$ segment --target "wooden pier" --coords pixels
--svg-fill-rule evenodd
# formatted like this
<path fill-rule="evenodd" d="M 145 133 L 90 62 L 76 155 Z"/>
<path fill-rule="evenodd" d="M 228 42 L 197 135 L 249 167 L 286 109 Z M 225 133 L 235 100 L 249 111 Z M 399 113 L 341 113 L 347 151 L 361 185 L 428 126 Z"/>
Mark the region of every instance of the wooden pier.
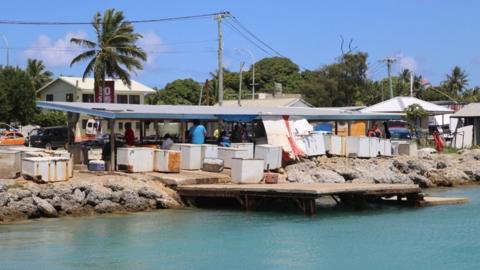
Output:
<path fill-rule="evenodd" d="M 350 183 L 340 184 L 315 183 L 311 184 L 287 183 L 283 184 L 212 184 L 190 185 L 181 185 L 176 188 L 180 196 L 187 202 L 192 202 L 197 198 L 235 198 L 245 210 L 254 210 L 266 199 L 281 199 L 294 201 L 299 208 L 307 215 L 314 215 L 316 212 L 316 206 L 315 199 L 326 196 L 330 196 L 337 202 L 341 201 L 360 208 L 365 206 L 369 202 L 373 202 L 385 198 L 390 198 L 394 196 L 400 199 L 405 198 L 409 205 L 418 206 L 423 199 L 422 192 L 418 185 L 400 184 L 354 184 Z"/>

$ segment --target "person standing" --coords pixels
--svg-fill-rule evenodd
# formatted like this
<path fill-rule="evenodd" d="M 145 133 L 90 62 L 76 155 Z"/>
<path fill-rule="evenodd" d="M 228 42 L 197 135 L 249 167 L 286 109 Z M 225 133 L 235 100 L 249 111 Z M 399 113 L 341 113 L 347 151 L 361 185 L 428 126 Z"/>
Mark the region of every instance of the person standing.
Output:
<path fill-rule="evenodd" d="M 170 150 L 174 143 L 174 142 L 169 134 L 167 134 L 169 133 L 165 134 L 164 139 L 161 146 L 161 149 L 166 150 Z"/>
<path fill-rule="evenodd" d="M 124 134 L 127 146 L 134 146 L 135 142 L 135 137 L 134 132 L 131 126 L 131 123 L 126 123 L 125 125 L 125 129 L 126 129 Z"/>
<path fill-rule="evenodd" d="M 194 126 L 191 127 L 189 131 L 189 135 L 191 139 L 192 144 L 202 144 L 205 142 L 205 138 L 207 135 L 207 131 L 205 127 L 202 124 L 201 125 L 199 120 L 193 120 Z"/>

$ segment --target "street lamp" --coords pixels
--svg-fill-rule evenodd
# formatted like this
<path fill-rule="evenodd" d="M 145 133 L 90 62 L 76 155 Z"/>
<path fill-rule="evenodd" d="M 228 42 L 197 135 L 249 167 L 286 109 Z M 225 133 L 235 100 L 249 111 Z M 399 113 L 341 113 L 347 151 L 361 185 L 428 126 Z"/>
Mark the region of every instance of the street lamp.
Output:
<path fill-rule="evenodd" d="M 2 36 L 5 44 L 6 46 L 6 66 L 9 66 L 9 45 L 8 41 L 6 37 L 2 32 L 1 34 Z"/>
<path fill-rule="evenodd" d="M 236 48 L 235 51 L 239 52 L 243 51 L 248 53 L 250 55 L 252 63 L 252 100 L 255 99 L 255 59 L 254 55 L 249 49 L 241 48 Z"/>

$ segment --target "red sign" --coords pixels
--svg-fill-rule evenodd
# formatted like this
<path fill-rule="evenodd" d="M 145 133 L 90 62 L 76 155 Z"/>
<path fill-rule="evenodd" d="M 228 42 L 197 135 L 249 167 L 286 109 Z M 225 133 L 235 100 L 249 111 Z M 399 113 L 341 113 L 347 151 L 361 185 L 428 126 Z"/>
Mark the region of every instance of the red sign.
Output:
<path fill-rule="evenodd" d="M 98 103 L 114 103 L 115 101 L 114 81 L 106 81 L 103 83 L 101 83 L 101 85 L 95 89 L 95 102 Z"/>

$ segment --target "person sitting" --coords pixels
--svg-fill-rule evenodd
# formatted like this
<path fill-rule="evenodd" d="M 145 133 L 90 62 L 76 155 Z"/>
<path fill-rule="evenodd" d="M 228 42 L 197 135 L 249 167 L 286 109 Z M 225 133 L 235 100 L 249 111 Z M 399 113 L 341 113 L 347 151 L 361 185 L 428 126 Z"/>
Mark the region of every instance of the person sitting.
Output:
<path fill-rule="evenodd" d="M 174 142 L 170 135 L 168 133 L 164 135 L 163 141 L 161 147 L 161 149 L 166 150 L 170 150 L 174 143 Z"/>
<path fill-rule="evenodd" d="M 375 137 L 379 138 L 382 137 L 382 131 L 379 129 L 377 124 L 375 124 L 372 128 L 368 130 L 367 135 L 369 137 Z"/>
<path fill-rule="evenodd" d="M 226 131 L 222 131 L 218 140 L 218 145 L 224 147 L 230 147 L 231 145 L 230 137 L 228 135 Z"/>
<path fill-rule="evenodd" d="M 199 120 L 194 120 L 194 126 L 191 127 L 189 131 L 189 135 L 191 139 L 192 144 L 204 144 L 205 140 L 206 135 L 207 137 L 207 132 L 206 128 L 202 125 L 201 125 Z"/>

